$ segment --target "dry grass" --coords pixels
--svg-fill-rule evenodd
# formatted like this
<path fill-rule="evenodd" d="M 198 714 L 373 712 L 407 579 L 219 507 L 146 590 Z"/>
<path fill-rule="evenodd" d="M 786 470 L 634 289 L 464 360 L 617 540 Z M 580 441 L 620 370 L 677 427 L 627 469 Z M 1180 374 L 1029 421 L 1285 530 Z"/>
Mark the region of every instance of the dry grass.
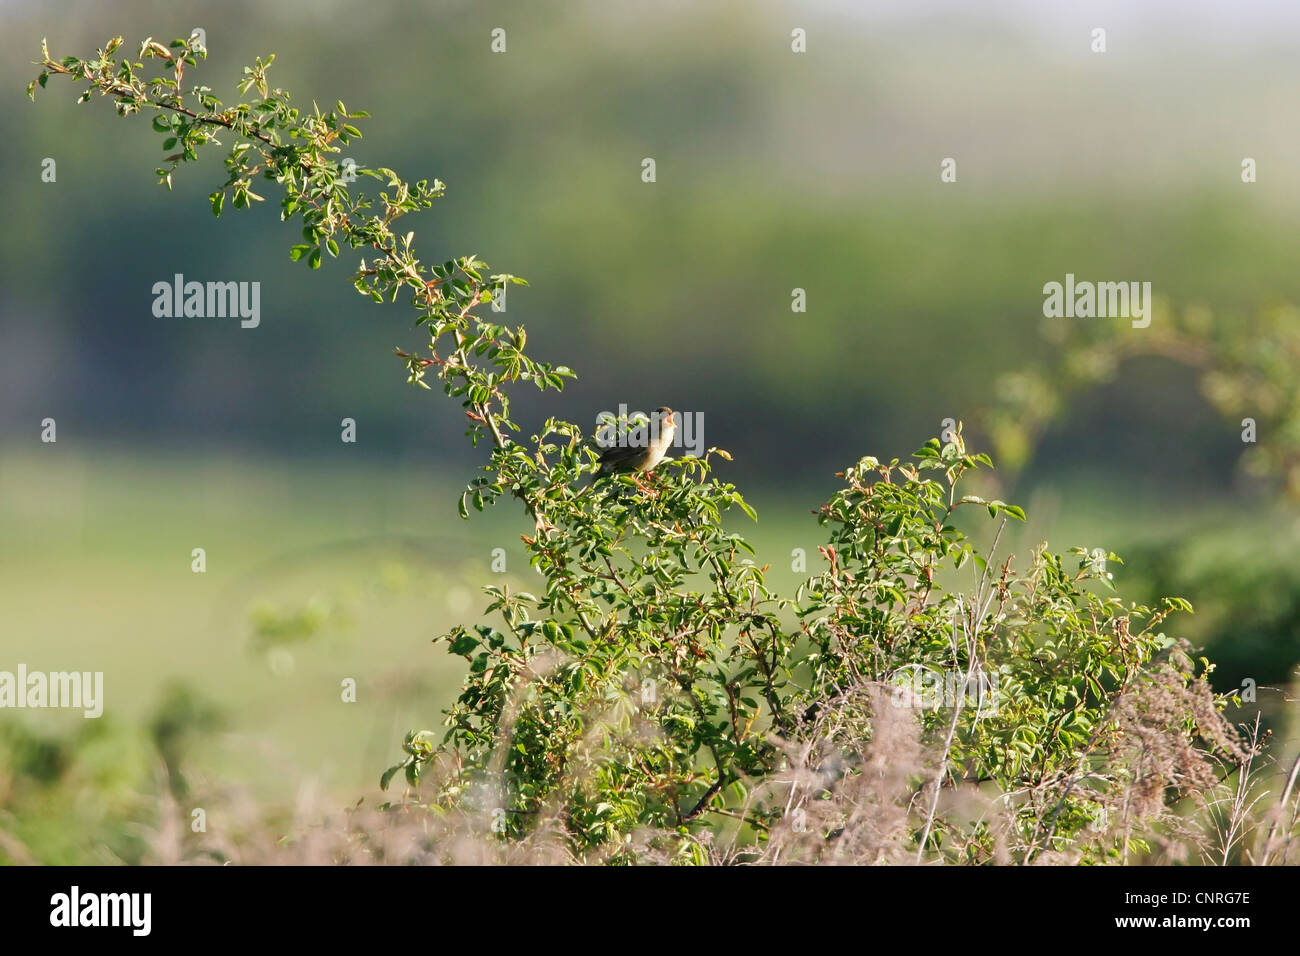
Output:
<path fill-rule="evenodd" d="M 873 714 L 871 739 L 847 751 L 839 740 L 841 709 L 828 708 L 799 740 L 773 739 L 785 757 L 781 771 L 752 786 L 746 804 L 730 810 L 689 842 L 695 855 L 684 855 L 681 834 L 648 829 L 630 834 L 626 842 L 577 854 L 566 834 L 564 806 L 546 807 L 524 838 L 507 840 L 494 832 L 490 810 L 433 811 L 413 793 L 391 809 L 332 809 L 308 786 L 290 811 L 271 815 L 241 790 L 196 783 L 197 794 L 186 801 L 206 807 L 207 832 L 193 832 L 190 813 L 169 794 L 161 772 L 159 816 L 148 834 L 149 863 L 168 865 L 554 865 L 634 862 L 656 865 L 688 860 L 713 864 L 804 865 L 964 864 L 1191 863 L 1205 865 L 1284 865 L 1297 862 L 1294 845 L 1300 842 L 1300 760 L 1291 768 L 1276 798 L 1260 783 L 1264 744 L 1257 724 L 1238 731 L 1220 717 L 1204 684 L 1182 685 L 1172 673 L 1114 708 L 1125 745 L 1109 756 L 1108 767 L 1084 782 L 1059 780 L 1039 793 L 1003 793 L 986 783 L 955 782 L 945 774 L 936 799 L 930 788 L 940 753 L 923 745 L 913 713 L 889 704 L 889 686 L 864 686 L 837 703 Z M 1047 838 L 1058 805 L 1072 790 L 1085 795 L 1100 810 L 1096 824 L 1062 846 Z M 1192 715 L 1218 747 L 1219 756 L 1189 745 L 1176 728 Z M 756 828 L 738 822 L 757 807 L 782 807 L 776 822 L 755 841 Z M 934 843 L 918 855 L 917 842 L 934 805 Z"/>

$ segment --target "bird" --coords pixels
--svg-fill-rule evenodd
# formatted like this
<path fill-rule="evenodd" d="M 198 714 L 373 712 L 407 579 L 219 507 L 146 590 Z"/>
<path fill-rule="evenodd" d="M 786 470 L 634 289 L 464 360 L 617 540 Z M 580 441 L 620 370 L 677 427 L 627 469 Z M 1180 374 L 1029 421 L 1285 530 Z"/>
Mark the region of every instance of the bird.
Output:
<path fill-rule="evenodd" d="M 644 443 L 614 445 L 604 450 L 599 458 L 600 472 L 632 472 L 637 475 L 649 473 L 659 464 L 672 444 L 676 429 L 675 414 L 670 407 L 658 407 L 652 413 L 648 437 Z M 637 484 L 647 490 L 637 477 Z"/>

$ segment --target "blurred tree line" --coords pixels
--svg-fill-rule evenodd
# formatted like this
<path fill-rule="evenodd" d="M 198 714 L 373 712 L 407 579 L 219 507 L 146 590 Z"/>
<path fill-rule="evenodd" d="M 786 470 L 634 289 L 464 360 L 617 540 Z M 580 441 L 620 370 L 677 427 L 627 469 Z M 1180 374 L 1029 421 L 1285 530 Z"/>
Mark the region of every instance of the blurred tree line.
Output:
<path fill-rule="evenodd" d="M 446 180 L 449 197 L 413 227 L 432 256 L 472 250 L 531 281 L 510 298 L 510 318 L 545 332 L 546 347 L 581 374 L 561 403 L 520 415 L 527 425 L 554 411 L 582 422 L 619 403 L 705 411 L 708 440 L 733 448 L 757 479 L 820 481 L 862 449 L 905 451 L 946 417 L 967 418 L 992 401 L 995 376 L 1058 356 L 1060 346 L 1039 336 L 1043 283 L 1065 274 L 1146 281 L 1177 304 L 1249 309 L 1300 298 L 1300 281 L 1284 239 L 1294 188 L 1237 182 L 1237 157 L 1211 144 L 1169 162 L 1127 168 L 1126 126 L 1160 111 L 1180 136 L 1196 122 L 1160 99 L 1181 81 L 1169 76 L 1133 104 L 1133 91 L 1159 77 L 1157 61 L 1111 60 L 1109 74 L 1079 88 L 1084 63 L 1008 26 L 994 50 L 955 43 L 961 28 L 892 26 L 886 35 L 831 9 L 800 14 L 812 40 L 807 55 L 789 51 L 789 10 L 724 4 L 651 16 L 592 5 L 438 3 L 357 13 L 344 5 L 275 10 L 248 3 L 198 5 L 181 13 L 134 1 L 110 10 L 72 3 L 56 21 L 39 4 L 8 9 L 6 81 L 17 91 L 41 34 L 61 49 L 95 46 L 126 22 L 168 37 L 202 25 L 213 53 L 206 70 L 220 96 L 232 93 L 238 65 L 275 48 L 277 81 L 373 108 L 354 160 L 383 154 L 402 175 Z M 1 171 L 13 229 L 0 239 L 8 282 L 0 302 L 5 348 L 0 356 L 0 437 L 25 437 L 46 413 L 98 438 L 142 443 L 241 444 L 292 454 L 334 447 L 340 418 L 356 417 L 367 453 L 447 456 L 461 423 L 404 391 L 390 351 L 414 340 L 389 311 L 309 282 L 285 260 L 270 208 L 240 219 L 235 236 L 178 209 L 202 203 L 211 183 L 195 169 L 176 179 L 182 202 L 168 205 L 144 170 L 159 158 L 146 138 L 104 135 L 118 155 L 83 153 L 85 126 L 113 122 L 62 100 L 41 113 L 12 109 Z M 1208 488 L 1224 481 L 1222 423 L 1183 400 L 1193 376 L 1175 367 L 1110 382 L 1115 409 L 1061 447 L 1046 439 L 1044 464 L 1077 460 L 1072 448 L 1094 448 L 1147 481 L 1191 473 Z M 201 262 L 219 263 L 197 279 L 261 281 L 263 324 L 253 331 L 219 319 L 155 319 L 150 287 Z M 1189 91 L 1248 114 L 1256 142 L 1283 149 L 1275 119 L 1227 85 Z M 1076 141 L 1071 113 L 1050 111 L 1059 97 L 1108 121 Z M 382 47 L 389 70 L 354 71 L 352 49 Z M 411 124 L 375 100 L 381 87 L 422 118 Z M 943 368 L 942 394 L 906 385 Z M 1176 454 L 1151 454 L 1150 434 L 1176 437 Z M 110 238 L 140 251 L 129 259 L 98 254 Z M 957 157 L 958 183 L 940 184 L 939 161 Z M 40 183 L 40 160 L 57 160 L 58 183 Z M 507 53 L 490 53 L 490 30 L 507 29 Z M 792 289 L 807 290 L 808 312 L 791 312 Z M 641 182 L 642 158 L 657 160 L 657 182 Z M 1009 98 L 1005 84 L 1032 80 L 1038 85 Z M 804 475 L 789 475 L 792 444 Z M 95 198 L 112 179 L 112 204 Z M 1004 127 L 1020 137 L 991 143 Z"/>

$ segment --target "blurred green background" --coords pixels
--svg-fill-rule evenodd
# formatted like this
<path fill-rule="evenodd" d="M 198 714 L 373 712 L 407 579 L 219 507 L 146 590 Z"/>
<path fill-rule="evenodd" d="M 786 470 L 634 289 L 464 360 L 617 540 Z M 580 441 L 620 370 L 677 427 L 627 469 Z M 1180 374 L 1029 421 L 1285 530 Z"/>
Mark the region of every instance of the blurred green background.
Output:
<path fill-rule="evenodd" d="M 349 289 L 350 256 L 313 274 L 287 260 L 298 231 L 280 226 L 274 204 L 213 220 L 205 196 L 225 178 L 216 155 L 177 174 L 175 196 L 153 184 L 159 137 L 55 81 L 33 107 L 22 95 L 45 35 L 55 56 L 88 54 L 114 35 L 168 40 L 202 26 L 210 53 L 197 75 L 229 103 L 242 65 L 275 51 L 272 79 L 299 99 L 371 111 L 350 158 L 450 184 L 433 210 L 409 221 L 428 261 L 472 252 L 531 283 L 510 293 L 508 321 L 527 325 L 534 354 L 578 370 L 565 394 L 527 397 L 518 410 L 527 428 L 554 414 L 591 427 L 600 409 L 671 407 L 704 413 L 705 441 L 737 456 L 725 472 L 760 509 L 752 537 L 779 585 L 794 582 L 789 553 L 822 541 L 809 512 L 834 485 L 833 473 L 861 455 L 906 456 L 950 418 L 973 420 L 1001 375 L 1050 358 L 1055 345 L 1042 334 L 1042 285 L 1072 272 L 1081 278 L 1146 281 L 1175 308 L 1208 307 L 1220 322 L 1300 299 L 1294 222 L 1299 203 L 1300 14 L 1284 3 L 1194 4 L 874 3 L 419 3 L 3 3 L 0 289 L 0 669 L 104 670 L 107 702 L 101 722 L 48 712 L 0 715 L 0 832 L 0 858 L 98 861 L 146 859 L 156 791 L 235 782 L 271 802 L 290 802 L 310 783 L 341 801 L 371 798 L 406 729 L 437 726 L 460 671 L 429 639 L 476 612 L 495 547 L 507 548 L 511 579 L 528 580 L 515 545 L 527 525 L 507 509 L 462 523 L 454 499 L 480 457 L 464 443 L 458 407 L 407 385 L 391 350 L 421 346 L 403 305 L 378 307 Z M 1220 662 L 1219 687 L 1288 683 L 1300 654 L 1300 517 L 1270 490 L 1240 479 L 1241 431 L 1202 398 L 1194 370 L 1162 358 L 1134 361 L 1107 387 L 1078 394 L 1001 492 L 1031 513 L 1010 547 L 1110 547 L 1129 561 L 1115 576 L 1125 596 L 1180 593 L 1199 609 L 1179 626 Z M 243 330 L 235 320 L 154 318 L 152 284 L 186 278 L 261 282 L 261 327 Z M 1260 691 L 1273 725 L 1288 736 L 1279 691 Z M 357 444 L 339 442 L 341 418 L 357 420 Z M 958 183 L 939 182 L 943 158 L 957 159 Z M 1108 52 L 1089 52 L 1095 26 L 1108 29 Z M 1259 182 L 1240 182 L 1244 156 L 1258 161 Z M 58 443 L 39 441 L 43 418 L 57 419 Z M 807 30 L 808 53 L 790 52 L 792 28 Z M 494 27 L 507 30 L 508 53 L 489 52 Z M 793 288 L 807 289 L 808 313 L 791 314 Z M 340 701 L 340 680 L 358 681 L 357 704 Z M 194 547 L 207 549 L 207 573 L 191 573 Z M 642 158 L 656 159 L 657 183 L 641 182 Z M 57 183 L 40 181 L 43 158 L 57 160 Z"/>

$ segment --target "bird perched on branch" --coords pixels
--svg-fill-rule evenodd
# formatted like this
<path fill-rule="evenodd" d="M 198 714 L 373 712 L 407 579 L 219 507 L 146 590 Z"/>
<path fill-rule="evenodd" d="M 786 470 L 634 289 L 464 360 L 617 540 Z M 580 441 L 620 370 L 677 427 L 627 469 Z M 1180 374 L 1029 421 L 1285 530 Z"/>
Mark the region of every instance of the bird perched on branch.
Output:
<path fill-rule="evenodd" d="M 675 436 L 676 425 L 674 411 L 666 406 L 654 409 L 648 429 L 648 435 L 644 442 L 635 440 L 627 444 L 615 445 L 604 450 L 599 458 L 600 472 L 632 472 L 638 475 L 651 472 L 663 459 Z M 637 476 L 636 481 L 644 489 L 648 491 Z"/>

